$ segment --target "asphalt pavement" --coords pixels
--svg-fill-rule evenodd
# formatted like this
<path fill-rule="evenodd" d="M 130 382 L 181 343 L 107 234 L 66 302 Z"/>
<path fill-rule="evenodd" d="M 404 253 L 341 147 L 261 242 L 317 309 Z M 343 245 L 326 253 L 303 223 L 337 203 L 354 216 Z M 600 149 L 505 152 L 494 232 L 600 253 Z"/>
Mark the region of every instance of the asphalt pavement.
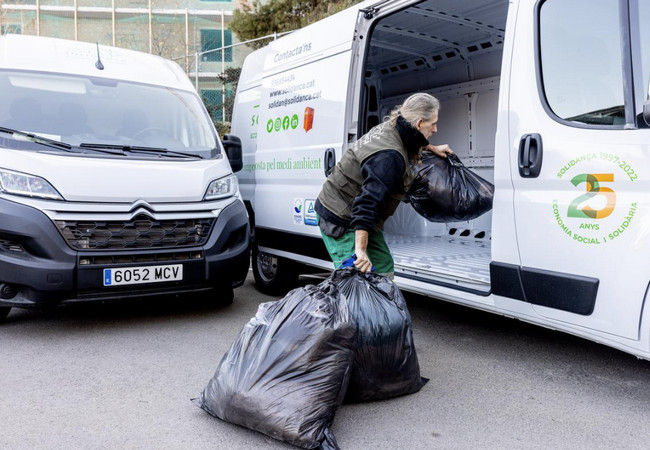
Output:
<path fill-rule="evenodd" d="M 47 311 L 13 310 L 0 330 L 0 449 L 296 449 L 264 435 L 213 418 L 189 401 L 200 393 L 243 325 L 254 315 L 259 303 L 278 299 L 259 294 L 250 275 L 245 285 L 235 291 L 235 302 L 228 306 L 218 306 L 190 297 L 70 305 Z M 431 379 L 419 393 L 391 400 L 342 406 L 337 412 L 332 429 L 342 449 L 647 449 L 650 445 L 650 363 L 608 347 L 518 321 L 416 295 L 407 295 L 422 375 Z"/>

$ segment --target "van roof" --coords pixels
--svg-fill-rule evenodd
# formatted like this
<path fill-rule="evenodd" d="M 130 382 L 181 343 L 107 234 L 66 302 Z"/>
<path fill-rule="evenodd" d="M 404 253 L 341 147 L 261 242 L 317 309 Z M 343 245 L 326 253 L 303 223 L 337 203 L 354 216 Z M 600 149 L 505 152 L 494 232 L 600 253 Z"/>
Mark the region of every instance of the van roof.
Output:
<path fill-rule="evenodd" d="M 101 78 L 125 80 L 188 90 L 194 90 L 194 87 L 178 64 L 158 56 L 136 51 L 107 46 L 99 45 L 99 53 L 104 69 L 100 70 L 95 67 L 98 51 L 97 44 L 55 38 L 25 35 L 8 34 L 0 37 L 0 69 L 26 70 L 81 75 Z"/>

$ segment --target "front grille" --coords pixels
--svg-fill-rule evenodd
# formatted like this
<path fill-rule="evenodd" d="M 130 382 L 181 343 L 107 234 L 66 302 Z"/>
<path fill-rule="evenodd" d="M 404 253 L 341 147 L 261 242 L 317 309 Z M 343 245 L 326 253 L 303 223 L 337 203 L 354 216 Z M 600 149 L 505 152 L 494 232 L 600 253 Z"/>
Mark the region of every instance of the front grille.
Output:
<path fill-rule="evenodd" d="M 117 264 L 146 263 L 165 262 L 194 261 L 203 259 L 203 252 L 199 250 L 193 251 L 156 253 L 113 253 L 103 253 L 100 255 L 85 255 L 79 257 L 79 266 L 107 266 Z"/>
<path fill-rule="evenodd" d="M 56 221 L 57 225 L 68 244 L 73 248 L 79 250 L 107 250 L 130 249 L 173 248 L 201 245 L 207 241 L 215 219 L 194 219 L 156 220 L 144 215 L 140 215 L 129 221 Z"/>

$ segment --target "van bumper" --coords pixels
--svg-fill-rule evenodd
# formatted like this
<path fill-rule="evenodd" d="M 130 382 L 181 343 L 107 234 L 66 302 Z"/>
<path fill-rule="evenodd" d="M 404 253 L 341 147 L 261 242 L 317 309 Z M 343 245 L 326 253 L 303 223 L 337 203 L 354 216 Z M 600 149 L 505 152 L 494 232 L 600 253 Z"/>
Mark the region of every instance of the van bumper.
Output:
<path fill-rule="evenodd" d="M 239 200 L 221 210 L 207 242 L 201 246 L 166 249 L 157 249 L 118 251 L 77 251 L 68 246 L 55 224 L 42 211 L 0 198 L 0 306 L 35 307 L 47 307 L 66 302 L 119 299 L 157 295 L 229 290 L 242 284 L 247 276 L 250 262 L 250 233 L 248 217 L 244 204 Z M 104 269 L 173 265 L 183 264 L 183 280 L 119 286 L 103 286 Z"/>

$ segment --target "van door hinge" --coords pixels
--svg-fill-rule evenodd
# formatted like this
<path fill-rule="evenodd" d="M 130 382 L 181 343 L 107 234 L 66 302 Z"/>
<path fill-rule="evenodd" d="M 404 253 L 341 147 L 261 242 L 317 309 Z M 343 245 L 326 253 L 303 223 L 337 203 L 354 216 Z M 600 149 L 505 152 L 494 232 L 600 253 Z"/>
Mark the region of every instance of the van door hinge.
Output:
<path fill-rule="evenodd" d="M 364 18 L 367 19 L 372 19 L 376 13 L 378 8 L 372 7 L 369 8 L 364 9 L 360 9 L 360 13 L 361 11 L 364 15 Z"/>

